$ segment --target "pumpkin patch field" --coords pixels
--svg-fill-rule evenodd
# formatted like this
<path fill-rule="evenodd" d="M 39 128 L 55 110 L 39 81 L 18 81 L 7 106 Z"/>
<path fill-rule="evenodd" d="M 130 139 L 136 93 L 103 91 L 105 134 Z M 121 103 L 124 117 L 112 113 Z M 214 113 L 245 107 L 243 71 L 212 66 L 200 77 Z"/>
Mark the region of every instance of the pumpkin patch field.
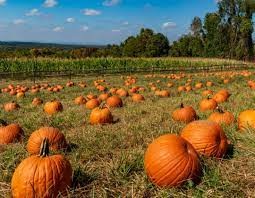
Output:
<path fill-rule="evenodd" d="M 74 77 L 70 80 L 66 78 L 51 78 L 41 79 L 34 84 L 31 80 L 16 81 L 6 79 L 0 81 L 0 197 L 135 197 L 159 197 L 255 197 L 255 71 L 230 71 L 228 72 L 202 73 L 152 74 L 112 75 Z"/>

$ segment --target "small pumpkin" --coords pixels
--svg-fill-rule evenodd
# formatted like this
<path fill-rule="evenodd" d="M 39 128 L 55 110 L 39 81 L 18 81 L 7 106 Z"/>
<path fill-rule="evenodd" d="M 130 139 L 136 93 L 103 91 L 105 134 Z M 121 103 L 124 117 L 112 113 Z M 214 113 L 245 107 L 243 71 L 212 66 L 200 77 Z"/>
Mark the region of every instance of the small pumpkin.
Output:
<path fill-rule="evenodd" d="M 226 136 L 223 130 L 220 126 L 220 125 L 215 122 L 205 120 L 202 120 L 198 121 L 194 121 L 188 124 L 181 132 L 181 136 L 185 139 L 190 143 L 191 143 L 198 153 L 199 153 L 206 156 L 211 157 L 221 158 L 226 154 L 228 146 L 228 141 Z"/>
<path fill-rule="evenodd" d="M 99 95 L 98 99 L 101 101 L 106 101 L 110 96 L 111 95 L 107 93 L 103 93 Z"/>
<path fill-rule="evenodd" d="M 43 127 L 39 129 L 32 133 L 28 140 L 27 146 L 27 150 L 30 154 L 34 155 L 39 154 L 41 144 L 46 137 L 49 141 L 50 150 L 55 151 L 62 150 L 66 149 L 68 145 L 65 138 L 64 134 L 59 131 L 59 129 L 51 127 Z"/>
<path fill-rule="evenodd" d="M 125 97 L 129 96 L 128 90 L 127 92 L 125 89 L 121 88 L 117 90 L 116 93 L 118 95 L 121 97 Z"/>
<path fill-rule="evenodd" d="M 208 111 L 216 109 L 217 105 L 218 105 L 216 101 L 213 99 L 211 99 L 208 95 L 207 99 L 203 99 L 200 103 L 200 109 L 202 112 L 206 111 L 210 110 Z"/>
<path fill-rule="evenodd" d="M 4 110 L 7 112 L 9 112 L 19 109 L 20 107 L 16 102 L 12 101 L 12 102 L 4 104 Z"/>
<path fill-rule="evenodd" d="M 230 112 L 224 112 L 221 108 L 217 107 L 215 112 L 214 112 L 209 116 L 208 120 L 213 121 L 219 124 L 224 124 L 229 125 L 233 123 L 234 123 L 235 119 L 233 114 Z"/>
<path fill-rule="evenodd" d="M 86 104 L 87 101 L 86 100 L 83 96 L 79 96 L 75 98 L 74 103 L 77 105 L 81 105 Z"/>
<path fill-rule="evenodd" d="M 122 107 L 123 106 L 123 102 L 121 98 L 118 96 L 113 96 L 109 97 L 106 101 L 106 104 L 110 107 Z"/>
<path fill-rule="evenodd" d="M 202 170 L 198 154 L 197 153 L 191 144 L 184 139 L 179 136 L 172 134 L 164 135 L 154 140 L 148 147 L 145 154 L 144 161 L 145 170 L 150 180 L 155 184 L 160 187 L 170 187 L 179 186 L 183 184 L 189 180 L 193 180 L 194 182 L 198 182 L 200 178 Z"/>
<path fill-rule="evenodd" d="M 92 111 L 90 115 L 90 124 L 94 125 L 99 124 L 108 124 L 113 122 L 113 118 L 112 114 L 107 106 L 103 105 L 101 105 L 101 106 L 94 109 Z"/>
<path fill-rule="evenodd" d="M 176 110 L 172 113 L 172 116 L 173 120 L 188 123 L 192 121 L 196 120 L 197 116 L 197 115 L 194 109 L 190 106 L 188 106 L 184 107 L 183 102 L 180 106 L 180 108 Z"/>
<path fill-rule="evenodd" d="M 51 101 L 46 103 L 44 107 L 44 112 L 48 114 L 48 115 L 52 115 L 56 113 L 61 112 L 63 110 L 63 106 L 62 106 L 61 102 L 55 99 Z"/>
<path fill-rule="evenodd" d="M 21 127 L 17 124 L 10 124 L 8 125 L 4 120 L 0 120 L 0 144 L 8 144 L 17 142 L 21 142 L 23 137 L 24 133 Z"/>
<path fill-rule="evenodd" d="M 44 102 L 39 98 L 34 98 L 32 102 L 33 107 L 34 106 L 38 106 L 42 104 Z"/>
<path fill-rule="evenodd" d="M 90 100 L 86 102 L 85 106 L 86 108 L 91 110 L 99 106 L 100 105 L 100 101 L 97 99 L 90 99 Z"/>
<path fill-rule="evenodd" d="M 255 128 L 255 110 L 246 110 L 242 112 L 241 112 L 238 117 L 238 128 L 242 130 L 244 130 L 250 127 L 253 128 Z"/>
<path fill-rule="evenodd" d="M 140 94 L 133 94 L 132 96 L 132 100 L 135 102 L 141 102 L 145 100 L 144 96 Z"/>
<path fill-rule="evenodd" d="M 44 139 L 41 147 L 40 154 L 31 156 L 22 161 L 15 170 L 15 171 L 12 177 L 11 184 L 12 197 L 15 198 L 27 197 L 25 198 L 42 197 L 49 198 L 51 197 L 66 196 L 68 188 L 71 186 L 72 180 L 72 168 L 70 162 L 65 158 L 61 155 L 57 155 L 49 156 L 49 141 L 46 139 Z"/>

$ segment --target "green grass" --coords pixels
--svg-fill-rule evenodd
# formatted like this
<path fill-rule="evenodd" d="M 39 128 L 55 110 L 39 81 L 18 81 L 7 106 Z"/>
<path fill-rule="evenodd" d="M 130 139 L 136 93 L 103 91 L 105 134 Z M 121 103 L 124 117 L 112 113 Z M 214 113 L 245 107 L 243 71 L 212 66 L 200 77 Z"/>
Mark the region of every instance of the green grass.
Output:
<path fill-rule="evenodd" d="M 91 126 L 88 121 L 90 112 L 83 106 L 76 106 L 72 100 L 79 95 L 86 95 L 91 92 L 95 94 L 100 94 L 93 86 L 93 82 L 96 78 L 88 77 L 72 79 L 74 82 L 87 81 L 88 87 L 83 89 L 78 87 L 66 88 L 59 93 L 52 94 L 46 91 L 33 95 L 28 92 L 23 100 L 7 94 L 0 94 L 0 105 L 13 100 L 17 101 L 21 107 L 18 111 L 7 113 L 0 107 L 0 118 L 4 119 L 11 123 L 20 123 L 25 133 L 24 143 L 0 147 L 0 197 L 10 197 L 10 180 L 15 169 L 22 160 L 28 156 L 25 148 L 29 135 L 37 129 L 43 126 L 53 126 L 59 128 L 65 135 L 72 148 L 70 152 L 64 153 L 71 163 L 74 171 L 73 186 L 69 193 L 71 197 L 177 197 L 255 197 L 255 131 L 251 129 L 244 133 L 238 132 L 236 124 L 223 127 L 226 134 L 233 144 L 233 155 L 227 159 L 220 160 L 203 158 L 204 174 L 201 183 L 196 186 L 190 182 L 181 188 L 163 189 L 156 187 L 148 180 L 144 171 L 143 162 L 144 153 L 148 145 L 156 138 L 163 134 L 172 133 L 178 134 L 185 125 L 172 121 L 171 112 L 178 107 L 181 102 L 187 105 L 193 105 L 201 119 L 206 119 L 210 113 L 200 113 L 199 108 L 199 102 L 202 98 L 201 93 L 205 88 L 187 93 L 177 93 L 177 86 L 184 85 L 189 76 L 179 80 L 174 80 L 160 77 L 150 78 L 145 78 L 141 75 L 135 75 L 139 78 L 136 84 L 148 88 L 142 93 L 146 99 L 144 103 L 134 104 L 129 97 L 124 99 L 124 108 L 112 109 L 115 120 L 120 120 L 114 124 L 102 126 Z M 250 77 L 237 76 L 232 78 L 229 84 L 222 84 L 222 80 L 219 76 L 211 75 L 206 78 L 200 75 L 192 77 L 192 85 L 200 81 L 204 83 L 210 80 L 216 83 L 211 89 L 215 91 L 226 87 L 232 94 L 228 101 L 221 105 L 227 110 L 233 112 L 236 118 L 241 111 L 254 108 L 255 92 L 250 90 L 247 85 L 247 79 L 255 79 L 254 74 Z M 51 117 L 44 114 L 43 107 L 32 107 L 31 102 L 34 97 L 41 97 L 45 102 L 55 98 L 59 99 L 64 107 L 64 111 Z M 148 82 L 155 82 L 157 87 L 167 89 L 166 84 L 170 81 L 174 83 L 174 87 L 170 88 L 171 98 L 158 98 L 148 87 Z M 123 87 L 123 81 L 119 75 L 114 76 L 98 77 L 98 79 L 103 78 L 113 86 Z M 1 81 L 0 88 L 5 87 L 8 83 L 32 85 L 31 81 Z M 68 79 L 46 79 L 42 82 L 65 85 Z M 160 79 L 161 83 L 156 83 Z"/>

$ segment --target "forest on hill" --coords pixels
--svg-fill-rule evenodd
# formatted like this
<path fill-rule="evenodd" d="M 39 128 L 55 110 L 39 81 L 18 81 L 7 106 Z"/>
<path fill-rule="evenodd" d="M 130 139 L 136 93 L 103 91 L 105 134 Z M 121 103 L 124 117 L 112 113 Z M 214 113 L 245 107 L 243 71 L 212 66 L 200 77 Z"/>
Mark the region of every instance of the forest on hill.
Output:
<path fill-rule="evenodd" d="M 252 35 L 254 31 L 253 24 L 253 14 L 255 11 L 255 1 L 249 0 L 222 0 L 218 2 L 218 10 L 215 12 L 207 13 L 204 18 L 194 17 L 190 26 L 190 32 L 182 36 L 176 41 L 170 43 L 167 37 L 161 33 L 157 33 L 150 29 L 142 28 L 137 36 L 130 36 L 119 45 L 96 46 L 76 45 L 51 44 L 15 42 L 0 42 L 0 58 L 38 57 L 63 58 L 77 59 L 89 57 L 164 57 L 168 56 L 177 57 L 207 57 L 226 58 L 242 60 L 254 60 L 254 45 Z"/>

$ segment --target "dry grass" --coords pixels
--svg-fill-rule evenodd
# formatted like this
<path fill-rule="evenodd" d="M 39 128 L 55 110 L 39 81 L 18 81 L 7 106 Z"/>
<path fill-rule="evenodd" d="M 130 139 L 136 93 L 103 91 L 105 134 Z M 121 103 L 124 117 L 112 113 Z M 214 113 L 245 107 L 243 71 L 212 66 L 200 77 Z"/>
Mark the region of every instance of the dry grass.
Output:
<path fill-rule="evenodd" d="M 200 184 L 195 187 L 191 182 L 181 188 L 171 189 L 160 189 L 151 184 L 144 173 L 143 160 L 144 153 L 149 143 L 155 138 L 163 134 L 170 133 L 178 134 L 184 125 L 174 122 L 171 118 L 171 112 L 182 102 L 194 106 L 201 119 L 206 119 L 209 114 L 200 112 L 198 106 L 199 102 L 202 98 L 201 93 L 205 88 L 187 93 L 177 93 L 177 86 L 185 83 L 187 77 L 178 81 L 161 78 L 145 78 L 139 75 L 137 85 L 148 87 L 148 82 L 161 80 L 157 87 L 165 88 L 168 81 L 174 82 L 175 86 L 170 88 L 171 98 L 158 98 L 148 89 L 143 94 L 146 98 L 146 102 L 139 104 L 134 104 L 129 97 L 124 99 L 124 107 L 112 110 L 115 119 L 119 121 L 112 125 L 100 126 L 89 126 L 88 119 L 90 111 L 81 106 L 77 106 L 72 102 L 76 96 L 85 95 L 91 92 L 98 94 L 92 83 L 96 78 L 88 77 L 73 79 L 73 82 L 86 81 L 89 86 L 83 89 L 78 87 L 66 88 L 60 93 L 52 94 L 45 92 L 41 92 L 35 95 L 27 94 L 26 98 L 17 100 L 21 107 L 19 111 L 7 113 L 0 109 L 0 117 L 10 122 L 20 123 L 25 132 L 25 139 L 23 144 L 10 145 L 0 148 L 0 197 L 10 197 L 10 181 L 14 170 L 23 158 L 28 156 L 25 147 L 29 135 L 35 130 L 43 126 L 52 126 L 57 127 L 61 130 L 72 145 L 72 151 L 64 154 L 70 161 L 74 171 L 73 186 L 69 193 L 70 197 L 159 197 L 213 197 L 255 197 L 255 136 L 254 129 L 242 134 L 237 129 L 236 124 L 228 127 L 224 126 L 225 132 L 234 145 L 233 154 L 228 160 L 202 159 L 204 164 L 204 175 Z M 239 76 L 233 78 L 229 84 L 224 85 L 219 77 L 212 75 L 206 79 L 202 76 L 193 77 L 193 83 L 203 81 L 212 80 L 216 84 L 210 89 L 215 90 L 226 87 L 232 94 L 228 102 L 221 105 L 226 109 L 233 112 L 236 117 L 240 111 L 254 107 L 255 93 L 248 88 L 245 82 L 249 79 L 255 79 L 254 75 L 247 78 Z M 45 116 L 41 107 L 32 107 L 31 102 L 35 96 L 40 97 L 46 102 L 54 98 L 60 99 L 64 106 L 64 111 L 52 117 Z M 103 78 L 112 85 L 119 87 L 123 86 L 123 80 L 118 76 L 108 76 Z M 0 94 L 0 104 L 16 99 L 17 98 L 4 94 Z M 68 79 L 49 79 L 44 81 L 53 84 L 65 84 Z M 31 81 L 12 82 L 22 84 L 31 85 Z M 5 86 L 11 82 L 1 81 L 1 87 Z"/>

